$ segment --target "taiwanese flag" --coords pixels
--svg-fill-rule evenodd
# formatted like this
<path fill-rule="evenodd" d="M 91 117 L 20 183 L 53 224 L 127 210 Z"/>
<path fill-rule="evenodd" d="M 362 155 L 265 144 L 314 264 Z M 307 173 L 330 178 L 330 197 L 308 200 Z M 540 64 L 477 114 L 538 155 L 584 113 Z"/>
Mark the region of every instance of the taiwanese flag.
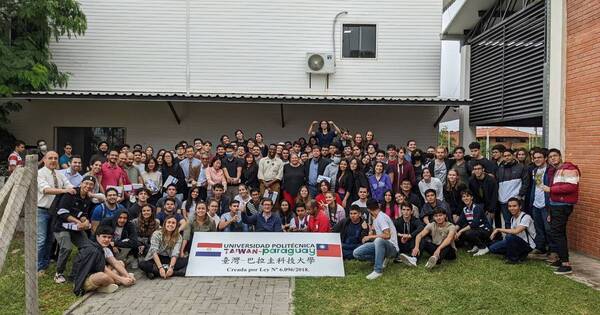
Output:
<path fill-rule="evenodd" d="M 336 244 L 317 244 L 317 256 L 324 257 L 341 257 L 342 254 L 340 245 Z"/>
<path fill-rule="evenodd" d="M 203 256 L 216 257 L 220 257 L 221 255 L 222 243 L 198 243 L 197 246 L 197 250 L 195 256 Z"/>

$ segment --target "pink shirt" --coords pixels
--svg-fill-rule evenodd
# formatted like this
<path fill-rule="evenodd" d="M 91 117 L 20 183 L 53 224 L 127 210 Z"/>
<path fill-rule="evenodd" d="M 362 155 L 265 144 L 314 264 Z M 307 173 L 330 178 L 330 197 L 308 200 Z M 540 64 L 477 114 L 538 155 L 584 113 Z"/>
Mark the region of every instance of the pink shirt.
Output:
<path fill-rule="evenodd" d="M 122 180 L 121 184 L 128 182 L 128 178 L 126 172 L 120 167 L 116 165 L 112 167 L 109 162 L 104 162 L 101 167 L 101 186 L 106 190 L 107 186 L 117 186 L 120 184 L 119 181 Z"/>
<path fill-rule="evenodd" d="M 216 170 L 212 167 L 208 167 L 205 172 L 209 188 L 216 184 L 221 183 L 224 187 L 228 186 L 225 178 L 223 169 Z"/>

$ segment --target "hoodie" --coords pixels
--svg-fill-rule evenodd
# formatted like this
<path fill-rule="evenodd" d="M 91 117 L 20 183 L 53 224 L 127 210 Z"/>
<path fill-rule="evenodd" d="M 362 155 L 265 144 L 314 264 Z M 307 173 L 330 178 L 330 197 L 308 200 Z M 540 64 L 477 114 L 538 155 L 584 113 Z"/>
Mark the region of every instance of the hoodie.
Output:
<path fill-rule="evenodd" d="M 498 201 L 503 204 L 506 204 L 511 197 L 520 197 L 522 198 L 526 196 L 530 180 L 528 170 L 524 165 L 514 159 L 509 162 L 503 162 L 499 167 L 496 173 L 496 178 L 498 182 Z"/>
<path fill-rule="evenodd" d="M 575 164 L 568 162 L 564 162 L 561 166 L 549 173 L 547 177 L 551 178 L 550 187 L 550 203 L 556 205 L 572 205 L 577 203 L 578 201 L 579 184 L 581 173 L 579 169 Z"/>
<path fill-rule="evenodd" d="M 113 238 L 115 247 L 120 248 L 127 248 L 136 249 L 138 246 L 138 240 L 137 231 L 134 224 L 130 221 L 128 219 L 123 227 L 122 227 L 120 236 L 117 238 L 115 237 Z M 111 218 L 107 218 L 99 224 L 104 225 L 110 226 L 117 232 L 118 225 L 117 223 L 119 216 L 123 213 L 127 214 L 129 218 L 127 210 L 120 210 Z"/>

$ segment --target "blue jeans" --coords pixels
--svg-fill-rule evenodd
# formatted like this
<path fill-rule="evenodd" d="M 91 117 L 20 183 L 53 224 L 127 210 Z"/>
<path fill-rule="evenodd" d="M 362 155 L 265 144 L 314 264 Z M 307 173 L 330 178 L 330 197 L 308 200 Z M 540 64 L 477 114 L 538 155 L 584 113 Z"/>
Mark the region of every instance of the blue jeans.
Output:
<path fill-rule="evenodd" d="M 389 241 L 381 238 L 377 238 L 372 242 L 366 243 L 360 246 L 354 250 L 353 254 L 355 258 L 359 260 L 363 260 L 374 261 L 374 271 L 380 273 L 383 271 L 383 267 L 384 257 L 392 258 L 396 256 L 398 251 L 393 244 Z"/>
<path fill-rule="evenodd" d="M 51 230 L 51 216 L 46 209 L 38 208 L 37 213 L 37 257 L 38 255 L 37 264 L 37 269 L 38 271 L 47 269 L 50 263 L 50 257 L 52 244 L 54 239 Z"/>
<path fill-rule="evenodd" d="M 547 219 L 548 217 L 548 211 L 547 207 L 540 208 L 532 207 L 533 217 L 535 227 L 536 231 L 536 239 L 535 237 L 536 248 L 544 252 L 545 252 L 547 248 L 550 252 L 557 252 L 556 246 L 550 236 L 550 224 Z"/>
<path fill-rule="evenodd" d="M 507 235 L 505 239 L 497 242 L 488 247 L 490 251 L 495 254 L 500 254 L 504 255 L 507 259 L 513 262 L 518 262 L 524 260 L 532 249 L 526 241 L 519 237 L 511 234 L 512 235 Z"/>
<path fill-rule="evenodd" d="M 314 198 L 316 197 L 318 193 L 318 189 L 316 184 L 314 185 L 309 184 L 308 187 L 309 193 L 312 198 Z"/>
<path fill-rule="evenodd" d="M 500 203 L 500 208 L 502 217 L 504 221 L 504 228 L 510 229 L 511 225 L 511 220 L 512 216 L 508 210 L 508 204 L 506 204 Z"/>

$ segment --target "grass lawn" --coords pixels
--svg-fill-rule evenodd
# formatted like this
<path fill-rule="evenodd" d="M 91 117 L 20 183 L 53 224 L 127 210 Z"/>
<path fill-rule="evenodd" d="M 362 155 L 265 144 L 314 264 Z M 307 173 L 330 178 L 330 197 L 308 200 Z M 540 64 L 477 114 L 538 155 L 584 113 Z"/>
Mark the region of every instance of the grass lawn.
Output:
<path fill-rule="evenodd" d="M 6 262 L 0 274 L 0 314 L 24 314 L 25 310 L 25 284 L 24 261 L 24 247 L 22 234 L 16 234 L 9 249 Z M 55 270 L 55 264 L 51 264 L 51 266 L 44 277 L 39 278 L 39 289 L 40 309 L 43 314 L 61 314 L 78 298 L 72 293 L 73 284 L 68 282 L 62 285 L 58 285 L 53 282 L 53 277 Z M 70 272 L 70 264 L 67 270 Z"/>
<path fill-rule="evenodd" d="M 562 276 L 553 275 L 553 268 L 548 267 L 539 261 L 532 261 L 519 265 L 506 265 L 499 256 L 490 255 L 475 258 L 462 251 L 455 262 L 445 262 L 431 271 L 424 268 L 426 259 L 421 259 L 417 268 L 413 268 L 397 263 L 387 267 L 382 278 L 370 281 L 364 277 L 373 270 L 368 262 L 351 261 L 345 264 L 346 278 L 297 278 L 294 295 L 294 306 L 296 314 L 476 314 L 600 314 L 600 292 Z"/>

